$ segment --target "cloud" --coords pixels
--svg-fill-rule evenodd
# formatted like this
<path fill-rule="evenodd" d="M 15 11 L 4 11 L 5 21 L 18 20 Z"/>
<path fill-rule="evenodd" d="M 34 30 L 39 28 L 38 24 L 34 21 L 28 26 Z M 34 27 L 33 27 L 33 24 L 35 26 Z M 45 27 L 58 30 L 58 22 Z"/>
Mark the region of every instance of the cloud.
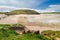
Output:
<path fill-rule="evenodd" d="M 12 6 L 0 6 L 0 12 L 8 12 L 14 10 L 22 9 L 25 10 L 23 9 L 28 10 L 33 10 L 35 9 L 27 8 L 20 8 Z"/>
<path fill-rule="evenodd" d="M 40 9 L 38 10 L 35 11 L 42 12 L 57 12 L 59 10 L 60 12 L 60 5 L 49 5 L 48 8 L 41 10 Z"/>
<path fill-rule="evenodd" d="M 60 10 L 60 5 L 49 5 L 49 6 L 46 10 L 52 11 L 55 10 L 53 11 Z"/>
<path fill-rule="evenodd" d="M 0 11 L 4 12 L 8 12 L 12 10 L 21 9 L 27 9 L 34 10 L 38 12 L 57 12 L 59 10 L 60 12 L 60 5 L 49 5 L 48 8 L 42 10 L 40 9 L 35 9 L 27 8 L 23 8 L 12 6 L 0 6 Z"/>
<path fill-rule="evenodd" d="M 16 9 L 16 7 L 4 6 L 0 6 L 0 12 L 8 12 L 14 9 Z"/>
<path fill-rule="evenodd" d="M 1 0 L 0 3 L 0 5 L 6 5 L 9 6 L 7 5 L 12 6 L 23 8 L 36 8 L 36 7 L 44 2 L 49 1 L 47 0 Z"/>
<path fill-rule="evenodd" d="M 18 8 L 16 9 L 23 8 L 27 8 L 25 9 L 29 8 L 27 9 L 33 9 L 38 8 L 36 7 L 44 2 L 49 1 L 47 0 L 1 0 L 0 3 L 0 11 L 4 11 L 2 12 L 7 11 L 8 11 Z"/>
<path fill-rule="evenodd" d="M 49 5 L 46 9 L 40 10 L 42 9 L 37 9 L 37 5 L 38 6 L 44 3 L 45 2 L 50 1 L 48 0 L 1 0 L 0 3 L 0 11 L 8 11 L 16 9 L 23 9 L 21 8 L 26 9 L 33 9 L 39 12 L 51 12 L 60 11 L 60 5 Z"/>

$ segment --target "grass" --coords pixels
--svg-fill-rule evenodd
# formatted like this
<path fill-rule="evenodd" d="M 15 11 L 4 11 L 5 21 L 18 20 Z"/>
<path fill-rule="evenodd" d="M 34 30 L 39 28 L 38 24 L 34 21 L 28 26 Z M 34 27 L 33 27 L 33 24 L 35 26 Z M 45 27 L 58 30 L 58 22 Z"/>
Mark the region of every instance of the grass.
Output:
<path fill-rule="evenodd" d="M 43 36 L 41 34 L 34 34 L 34 33 L 30 33 L 30 34 L 22 34 L 22 35 L 20 35 L 16 31 L 9 29 L 9 27 L 11 27 L 11 25 L 8 24 L 0 24 L 0 27 L 2 27 L 2 28 L 0 28 L 0 40 L 51 40 Z M 19 26 L 23 26 L 19 24 L 17 25 L 17 24 L 12 25 L 12 26 L 17 26 L 18 28 Z M 7 27 L 8 25 L 9 27 Z M 6 28 L 7 27 L 7 28 Z M 7 29 L 8 28 L 8 29 Z"/>
<path fill-rule="evenodd" d="M 0 40 L 55 40 L 55 37 L 60 37 L 60 31 L 52 31 L 50 30 L 42 32 L 42 34 L 35 34 L 32 33 L 28 34 L 24 34 L 20 35 L 15 32 L 16 31 L 12 30 L 7 29 L 9 30 L 4 29 L 0 29 Z M 47 34 L 47 38 L 46 35 L 42 35 L 45 34 Z M 57 34 L 57 35 L 56 36 L 56 34 Z M 49 37 L 49 38 L 48 39 L 48 37 Z"/>
<path fill-rule="evenodd" d="M 60 39 L 60 31 L 55 31 L 47 30 L 49 31 L 44 31 L 40 34 L 28 33 L 30 34 L 23 34 L 21 35 L 16 32 L 16 31 L 9 29 L 9 27 L 14 26 L 15 27 L 19 27 L 23 25 L 19 24 L 15 24 L 11 25 L 7 24 L 0 24 L 0 27 L 3 27 L 1 28 L 0 29 L 0 40 L 55 40 L 56 37 L 59 37 Z M 5 27 L 9 26 L 8 29 Z"/>
<path fill-rule="evenodd" d="M 60 31 L 56 31 L 48 30 L 47 31 L 43 31 L 41 34 L 48 38 L 51 38 L 49 39 L 54 38 L 55 40 L 56 36 L 58 38 L 60 38 Z"/>
<path fill-rule="evenodd" d="M 20 35 L 13 30 L 7 29 L 0 29 L 0 40 L 51 40 L 39 34 L 34 34 L 32 33 L 28 34 L 24 34 Z"/>
<path fill-rule="evenodd" d="M 12 15 L 23 14 L 33 14 L 31 15 L 35 14 L 33 15 L 37 14 L 41 14 L 36 11 L 32 10 L 12 10 L 14 11 L 6 12 L 0 12 L 0 14 Z"/>
<path fill-rule="evenodd" d="M 15 27 L 25 27 L 23 25 L 19 24 L 0 24 L 0 29 L 3 28 Z"/>

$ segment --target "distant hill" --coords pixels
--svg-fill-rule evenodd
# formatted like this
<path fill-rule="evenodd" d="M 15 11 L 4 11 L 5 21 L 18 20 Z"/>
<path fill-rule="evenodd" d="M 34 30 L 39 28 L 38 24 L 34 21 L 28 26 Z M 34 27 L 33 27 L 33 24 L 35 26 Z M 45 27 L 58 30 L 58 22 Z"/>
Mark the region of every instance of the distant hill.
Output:
<path fill-rule="evenodd" d="M 36 14 L 60 14 L 60 12 L 46 12 L 40 13 L 34 10 L 30 10 L 24 9 L 25 10 L 21 9 L 19 10 L 13 10 L 9 12 L 0 12 L 0 14 L 4 14 L 11 15 L 22 14 L 33 14 L 31 15 Z"/>
<path fill-rule="evenodd" d="M 41 14 L 33 10 L 14 10 L 10 12 L 7 13 L 10 15 L 22 14 L 33 14 L 31 15 L 36 14 Z"/>

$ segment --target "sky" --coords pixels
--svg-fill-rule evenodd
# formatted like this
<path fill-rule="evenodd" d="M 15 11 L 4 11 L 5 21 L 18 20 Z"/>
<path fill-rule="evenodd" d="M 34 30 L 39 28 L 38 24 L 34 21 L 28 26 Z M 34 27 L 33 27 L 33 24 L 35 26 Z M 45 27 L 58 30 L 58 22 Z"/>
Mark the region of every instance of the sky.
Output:
<path fill-rule="evenodd" d="M 35 10 L 39 12 L 60 12 L 60 0 L 1 0 L 0 3 L 0 12 L 6 12 L 17 9 L 31 9 Z"/>

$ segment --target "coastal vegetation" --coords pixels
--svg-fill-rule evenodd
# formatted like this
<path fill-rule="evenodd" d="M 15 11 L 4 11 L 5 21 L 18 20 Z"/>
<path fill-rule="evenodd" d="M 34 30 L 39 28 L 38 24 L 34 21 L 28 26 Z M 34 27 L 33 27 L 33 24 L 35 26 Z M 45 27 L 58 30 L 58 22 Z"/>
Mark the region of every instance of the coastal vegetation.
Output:
<path fill-rule="evenodd" d="M 57 38 L 55 37 L 60 38 L 60 31 L 55 31 L 49 30 L 41 32 L 41 34 L 30 33 L 26 34 L 19 34 L 14 30 L 9 29 L 9 28 L 14 26 L 15 27 L 23 27 L 23 25 L 19 24 L 12 24 L 14 25 L 8 24 L 0 24 L 0 40 L 55 40 Z M 2 27 L 2 28 L 1 29 L 1 27 Z M 7 27 L 7 28 L 6 29 L 6 27 Z"/>

